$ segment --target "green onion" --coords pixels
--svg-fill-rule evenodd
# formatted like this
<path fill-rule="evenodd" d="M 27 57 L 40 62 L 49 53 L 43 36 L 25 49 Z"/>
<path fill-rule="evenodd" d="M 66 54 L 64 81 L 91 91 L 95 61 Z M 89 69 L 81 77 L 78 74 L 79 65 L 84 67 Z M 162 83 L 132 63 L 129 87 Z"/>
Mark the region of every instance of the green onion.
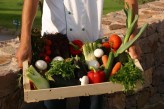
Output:
<path fill-rule="evenodd" d="M 141 35 L 148 25 L 149 24 L 144 24 L 144 25 L 140 30 L 138 34 L 131 40 L 124 44 L 116 51 L 115 56 L 116 57 L 120 54 L 122 53 L 130 47 Z"/>

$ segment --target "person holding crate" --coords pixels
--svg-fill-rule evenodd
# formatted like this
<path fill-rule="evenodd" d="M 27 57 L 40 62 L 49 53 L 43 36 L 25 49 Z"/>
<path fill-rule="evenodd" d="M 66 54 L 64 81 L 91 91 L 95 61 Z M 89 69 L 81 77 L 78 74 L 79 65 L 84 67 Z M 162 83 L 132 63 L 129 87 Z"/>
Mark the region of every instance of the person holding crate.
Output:
<path fill-rule="evenodd" d="M 78 39 L 84 42 L 90 41 L 94 41 L 102 37 L 103 33 L 101 25 L 101 20 L 103 9 L 103 4 L 104 0 L 44 0 L 43 3 L 42 25 L 41 33 L 44 37 L 45 34 L 51 34 L 60 33 L 66 35 L 70 41 L 75 40 L 73 39 Z M 27 58 L 30 63 L 32 55 L 31 38 L 31 32 L 32 26 L 37 10 L 39 0 L 24 0 L 23 10 L 22 15 L 22 19 L 21 36 L 20 45 L 16 55 L 19 67 L 22 68 L 22 64 Z M 91 96 L 91 101 L 89 100 L 88 106 L 83 106 L 85 105 L 87 101 L 85 102 L 80 102 L 80 109 L 100 109 L 100 105 L 98 105 L 100 102 L 98 98 L 101 96 L 93 96 L 92 98 Z M 124 0 L 132 9 L 133 10 L 133 14 L 138 14 L 138 5 L 137 0 Z M 64 109 L 63 104 L 59 101 L 52 101 L 52 103 L 46 104 L 47 108 L 49 109 L 53 108 L 54 109 Z M 139 58 L 141 53 L 140 50 L 136 49 L 138 47 L 134 45 L 129 48 L 129 54 L 130 52 L 132 58 Z M 58 105 L 58 104 L 62 106 L 63 107 L 51 107 L 48 105 L 52 105 L 53 102 L 54 104 Z M 135 31 L 134 31 L 131 37 L 132 39 L 135 35 Z M 83 98 L 85 99 L 80 101 L 84 101 L 87 99 Z M 137 25 L 137 23 L 135 29 L 136 31 Z"/>

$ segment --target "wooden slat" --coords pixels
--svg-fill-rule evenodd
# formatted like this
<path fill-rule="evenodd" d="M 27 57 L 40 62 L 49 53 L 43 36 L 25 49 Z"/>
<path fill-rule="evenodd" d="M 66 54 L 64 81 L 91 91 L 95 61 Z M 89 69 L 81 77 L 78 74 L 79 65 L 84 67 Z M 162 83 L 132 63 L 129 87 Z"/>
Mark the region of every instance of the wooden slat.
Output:
<path fill-rule="evenodd" d="M 26 60 L 23 65 L 24 69 L 23 70 L 24 89 L 24 100 L 27 102 L 36 102 L 45 100 L 56 99 L 61 99 L 74 97 L 81 96 L 97 95 L 102 94 L 112 93 L 120 91 L 123 91 L 123 86 L 121 84 L 117 84 L 110 82 L 106 82 L 94 84 L 90 84 L 82 86 L 81 85 L 77 86 L 62 87 L 58 88 L 41 89 L 37 90 L 30 90 L 30 86 L 29 81 L 26 76 L 26 70 L 28 66 L 28 62 Z M 148 83 L 145 85 L 141 85 L 141 83 L 137 83 L 137 85 L 135 89 L 136 92 L 140 90 L 144 87 L 150 85 L 150 82 L 146 82 Z M 142 70 L 144 70 L 143 69 L 141 65 L 138 60 L 135 60 L 135 62 L 136 66 Z M 143 77 L 146 77 L 147 73 L 146 75 L 143 71 Z M 150 81 L 151 81 L 149 77 L 146 81 Z"/>
<path fill-rule="evenodd" d="M 27 60 L 23 62 L 23 84 L 24 90 L 31 90 L 30 87 L 29 80 L 26 76 L 26 71 L 28 67 L 28 60 Z"/>
<path fill-rule="evenodd" d="M 68 87 L 52 88 L 48 89 L 34 90 L 28 91 L 30 90 L 25 91 L 25 94 L 28 99 L 27 102 L 36 102 L 41 100 L 58 99 L 62 99 L 72 97 L 83 96 L 96 95 L 100 94 L 111 93 L 123 90 L 123 89 L 122 85 L 118 84 L 114 84 L 110 82 L 107 82 L 105 83 L 91 84 L 83 86 L 72 86 Z"/>

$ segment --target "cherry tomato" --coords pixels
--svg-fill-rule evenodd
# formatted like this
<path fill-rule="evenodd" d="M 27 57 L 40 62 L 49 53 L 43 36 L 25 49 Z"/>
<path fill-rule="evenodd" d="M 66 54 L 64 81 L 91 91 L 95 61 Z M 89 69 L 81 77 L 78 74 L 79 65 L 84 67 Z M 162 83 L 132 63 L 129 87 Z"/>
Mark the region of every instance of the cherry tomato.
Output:
<path fill-rule="evenodd" d="M 48 39 L 45 39 L 45 41 L 46 45 L 51 46 L 52 45 L 52 41 Z"/>
<path fill-rule="evenodd" d="M 50 57 L 49 56 L 45 56 L 44 60 L 48 63 L 52 62 L 51 61 Z"/>
<path fill-rule="evenodd" d="M 50 46 L 46 45 L 48 46 L 44 46 L 44 49 L 45 51 L 50 50 Z"/>
<path fill-rule="evenodd" d="M 46 50 L 46 55 L 49 55 L 47 56 L 51 55 L 51 50 Z"/>
<path fill-rule="evenodd" d="M 104 47 L 107 49 L 110 49 L 110 45 L 109 42 L 103 42 L 102 45 Z"/>

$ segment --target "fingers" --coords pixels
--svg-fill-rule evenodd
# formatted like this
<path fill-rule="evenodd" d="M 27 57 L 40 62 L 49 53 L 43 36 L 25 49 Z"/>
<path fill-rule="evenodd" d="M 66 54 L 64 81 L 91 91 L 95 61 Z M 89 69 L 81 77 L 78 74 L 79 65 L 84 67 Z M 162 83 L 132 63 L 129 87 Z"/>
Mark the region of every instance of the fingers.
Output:
<path fill-rule="evenodd" d="M 22 69 L 23 67 L 23 62 L 26 60 L 28 60 L 28 62 L 31 62 L 31 58 L 32 56 L 31 52 L 27 53 L 29 52 L 22 52 L 22 50 L 18 50 L 16 55 L 18 67 Z"/>
<path fill-rule="evenodd" d="M 18 67 L 22 69 L 23 68 L 23 64 L 22 59 L 20 59 L 19 55 L 16 55 L 16 56 Z"/>
<path fill-rule="evenodd" d="M 22 69 L 23 65 L 22 66 L 22 62 L 19 55 L 19 52 L 17 50 L 16 56 L 18 67 Z"/>
<path fill-rule="evenodd" d="M 22 69 L 23 67 L 23 61 L 19 60 L 18 61 L 18 67 Z"/>
<path fill-rule="evenodd" d="M 134 45 L 130 47 L 128 53 L 129 51 L 129 55 L 130 55 L 132 59 L 140 59 L 141 58 L 141 54 L 142 52 L 139 46 Z"/>

